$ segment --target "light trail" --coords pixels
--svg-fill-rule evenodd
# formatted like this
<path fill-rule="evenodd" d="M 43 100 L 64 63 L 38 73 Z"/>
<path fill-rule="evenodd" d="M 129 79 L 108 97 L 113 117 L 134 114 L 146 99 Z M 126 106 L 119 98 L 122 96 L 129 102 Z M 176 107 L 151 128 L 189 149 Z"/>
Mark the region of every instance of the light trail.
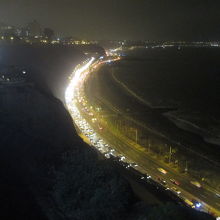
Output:
<path fill-rule="evenodd" d="M 93 56 L 88 62 L 81 67 L 80 68 L 76 68 L 74 72 L 72 73 L 72 77 L 69 79 L 71 79 L 69 85 L 66 90 L 65 95 L 65 99 L 67 106 L 73 101 L 75 90 L 78 85 L 83 78 L 82 77 L 82 73 L 87 70 L 87 72 L 89 68 L 92 63 L 93 63 L 95 59 Z"/>
<path fill-rule="evenodd" d="M 95 131 L 83 117 L 80 112 L 76 104 L 78 100 L 80 103 L 82 99 L 80 91 L 84 81 L 89 73 L 90 73 L 90 68 L 96 68 L 100 65 L 106 62 L 108 62 L 111 60 L 104 61 L 100 60 L 95 62 L 95 58 L 91 58 L 90 60 L 86 62 L 82 65 L 78 65 L 73 72 L 70 78 L 70 82 L 66 90 L 65 95 L 65 99 L 67 107 L 75 123 L 84 136 L 86 136 L 94 147 L 102 153 L 106 153 L 112 151 L 112 150 L 108 144 L 103 141 L 105 140 L 100 139 L 98 135 Z M 113 61 L 117 59 L 114 59 L 110 61 Z M 108 157 L 107 155 L 106 154 L 104 155 Z"/>

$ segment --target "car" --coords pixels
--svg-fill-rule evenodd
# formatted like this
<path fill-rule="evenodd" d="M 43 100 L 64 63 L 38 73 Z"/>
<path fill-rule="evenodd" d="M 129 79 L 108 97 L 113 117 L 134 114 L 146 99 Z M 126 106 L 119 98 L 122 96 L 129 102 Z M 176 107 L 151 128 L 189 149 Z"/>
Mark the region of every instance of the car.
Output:
<path fill-rule="evenodd" d="M 220 198 L 220 193 L 216 193 L 215 195 L 219 198 Z"/>
<path fill-rule="evenodd" d="M 110 153 L 113 155 L 115 155 L 115 150 L 114 149 L 110 149 Z"/>
<path fill-rule="evenodd" d="M 171 190 L 179 195 L 181 192 L 180 190 L 179 190 L 175 187 L 171 187 Z"/>
<path fill-rule="evenodd" d="M 185 204 L 190 207 L 193 208 L 195 208 L 195 206 L 192 201 L 191 201 L 188 199 L 184 199 Z"/>
<path fill-rule="evenodd" d="M 138 165 L 136 163 L 132 162 L 131 165 L 133 167 L 137 167 Z"/>
<path fill-rule="evenodd" d="M 199 188 L 201 188 L 201 184 L 199 182 L 195 181 L 190 181 L 191 184 Z"/>
<path fill-rule="evenodd" d="M 124 161 L 126 159 L 125 156 L 121 156 L 119 160 L 120 161 Z"/>
<path fill-rule="evenodd" d="M 159 171 L 164 174 L 167 174 L 167 171 L 162 168 L 157 168 L 158 170 Z"/>
<path fill-rule="evenodd" d="M 197 208 L 197 209 L 201 208 L 202 204 L 198 201 L 194 200 L 192 200 L 193 205 L 194 203 L 195 208 Z"/>
<path fill-rule="evenodd" d="M 165 180 L 161 180 L 161 184 L 164 186 L 167 186 L 167 184 Z"/>
<path fill-rule="evenodd" d="M 149 174 L 145 173 L 144 176 L 146 179 L 150 179 L 151 177 Z"/>
<path fill-rule="evenodd" d="M 109 152 L 112 156 L 116 156 L 116 155 L 115 151 L 110 150 Z"/>
<path fill-rule="evenodd" d="M 170 179 L 170 182 L 176 185 L 180 185 L 180 183 L 174 179 Z"/>
<path fill-rule="evenodd" d="M 110 154 L 109 153 L 105 153 L 105 157 L 109 159 L 110 158 Z"/>
<path fill-rule="evenodd" d="M 159 177 L 157 179 L 162 185 L 167 186 L 167 184 L 165 180 Z"/>
<path fill-rule="evenodd" d="M 129 163 L 126 167 L 127 169 L 131 167 L 131 165 Z"/>

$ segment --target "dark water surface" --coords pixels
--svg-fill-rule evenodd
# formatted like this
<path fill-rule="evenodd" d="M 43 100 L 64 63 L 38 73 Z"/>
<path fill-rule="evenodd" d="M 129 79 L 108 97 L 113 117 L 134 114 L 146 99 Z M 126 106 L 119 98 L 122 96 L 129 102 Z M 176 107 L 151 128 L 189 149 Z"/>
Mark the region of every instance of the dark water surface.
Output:
<path fill-rule="evenodd" d="M 179 50 L 175 48 L 167 48 L 165 49 L 149 49 L 134 51 L 130 53 L 130 57 L 123 60 L 114 66 L 114 73 L 117 78 L 124 83 L 139 96 L 143 98 L 153 106 L 162 107 L 173 107 L 178 109 L 168 113 L 167 116 L 180 127 L 202 135 L 208 141 L 220 144 L 220 117 L 219 113 L 220 107 L 220 48 L 183 48 Z"/>

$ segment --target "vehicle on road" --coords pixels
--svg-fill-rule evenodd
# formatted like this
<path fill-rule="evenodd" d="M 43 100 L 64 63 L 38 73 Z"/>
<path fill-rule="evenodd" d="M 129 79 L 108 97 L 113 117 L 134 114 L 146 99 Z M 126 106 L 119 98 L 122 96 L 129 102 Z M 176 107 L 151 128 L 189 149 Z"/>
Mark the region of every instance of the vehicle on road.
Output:
<path fill-rule="evenodd" d="M 186 204 L 188 206 L 192 208 L 195 208 L 194 203 L 191 201 L 187 199 L 184 199 L 184 201 Z"/>
<path fill-rule="evenodd" d="M 109 159 L 110 158 L 110 154 L 108 152 L 107 154 L 106 152 L 105 157 Z"/>
<path fill-rule="evenodd" d="M 125 156 L 121 156 L 119 160 L 120 161 L 125 161 L 126 160 Z"/>
<path fill-rule="evenodd" d="M 199 182 L 195 181 L 190 181 L 191 184 L 199 188 L 201 188 L 201 184 Z"/>
<path fill-rule="evenodd" d="M 199 209 L 200 207 L 201 209 L 202 204 L 199 202 L 195 200 L 192 200 L 193 205 L 194 203 L 195 208 Z"/>
<path fill-rule="evenodd" d="M 171 187 L 171 190 L 179 195 L 181 192 L 180 190 L 179 190 L 175 187 Z"/>
<path fill-rule="evenodd" d="M 165 180 L 161 180 L 161 182 L 160 180 L 161 184 L 165 186 L 166 188 L 167 184 Z"/>
<path fill-rule="evenodd" d="M 180 185 L 180 183 L 174 179 L 170 179 L 170 182 L 176 185 Z"/>
<path fill-rule="evenodd" d="M 136 163 L 132 162 L 131 165 L 133 167 L 137 167 L 138 165 Z"/>
<path fill-rule="evenodd" d="M 159 177 L 157 179 L 162 185 L 167 186 L 167 184 L 165 180 Z"/>
<path fill-rule="evenodd" d="M 146 179 L 150 179 L 152 177 L 150 175 L 146 174 L 144 174 L 144 175 Z"/>
<path fill-rule="evenodd" d="M 214 194 L 219 198 L 220 198 L 220 194 L 218 193 Z"/>
<path fill-rule="evenodd" d="M 162 168 L 157 168 L 158 170 L 159 171 L 164 174 L 167 174 L 167 171 Z"/>
<path fill-rule="evenodd" d="M 127 169 L 131 167 L 131 165 L 129 163 L 126 167 Z"/>

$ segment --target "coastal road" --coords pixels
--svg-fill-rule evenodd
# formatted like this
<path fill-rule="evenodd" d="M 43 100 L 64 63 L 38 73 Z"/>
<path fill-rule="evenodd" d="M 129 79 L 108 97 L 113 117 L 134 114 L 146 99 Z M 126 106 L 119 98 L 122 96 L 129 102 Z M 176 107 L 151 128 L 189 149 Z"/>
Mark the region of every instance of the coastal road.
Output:
<path fill-rule="evenodd" d="M 159 178 L 166 181 L 168 189 L 174 187 L 182 192 L 178 195 L 182 198 L 186 198 L 190 200 L 195 200 L 200 202 L 204 206 L 207 211 L 218 213 L 220 209 L 220 199 L 213 193 L 203 187 L 199 188 L 191 184 L 190 181 L 189 176 L 177 172 L 164 163 L 151 156 L 146 150 L 146 149 L 127 139 L 125 137 L 117 136 L 108 129 L 101 132 L 97 129 L 101 136 L 105 139 L 116 149 L 132 161 L 136 162 L 145 172 L 152 176 L 157 180 Z M 100 102 L 102 102 L 102 106 L 105 106 L 107 112 L 111 112 L 115 114 L 121 113 L 122 115 L 126 113 L 121 109 L 109 102 L 103 92 L 110 85 L 104 80 L 98 78 L 98 75 L 93 76 L 93 80 L 89 81 L 91 91 L 89 92 Z M 129 100 L 121 100 L 121 103 L 126 102 L 126 108 L 133 109 L 129 104 Z M 174 179 L 181 184 L 178 186 L 172 183 L 169 179 Z M 161 173 L 157 168 L 163 168 L 168 172 L 165 174 Z M 115 90 L 111 90 L 114 97 L 115 95 L 115 99 L 118 99 L 118 93 L 114 94 Z M 84 93 L 83 90 L 81 95 L 88 99 L 89 95 Z M 97 116 L 97 118 L 100 117 L 100 112 Z M 101 88 L 99 93 L 97 88 Z M 89 118 L 86 119 L 89 121 Z M 90 80 L 90 78 L 87 79 Z"/>
<path fill-rule="evenodd" d="M 164 163 L 163 163 L 151 154 L 144 148 L 126 137 L 127 136 L 120 135 L 108 127 L 104 129 L 100 130 L 100 125 L 102 126 L 102 120 L 92 120 L 95 118 L 99 119 L 102 113 L 97 111 L 91 111 L 92 114 L 84 114 L 85 105 L 89 109 L 95 109 L 95 106 L 89 106 L 91 96 L 101 102 L 102 102 L 102 108 L 107 112 L 113 114 L 126 114 L 120 107 L 109 102 L 108 97 L 104 96 L 104 92 L 110 85 L 100 79 L 92 70 L 104 62 L 96 63 L 88 72 L 88 68 L 93 61 L 92 59 L 91 62 L 85 65 L 86 68 L 79 69 L 79 71 L 76 71 L 75 75 L 78 80 L 74 79 L 68 88 L 66 94 L 67 105 L 68 105 L 71 112 L 74 108 L 78 115 L 82 116 L 80 120 L 88 122 L 94 130 L 102 138 L 113 148 L 125 156 L 127 161 L 135 162 L 138 166 L 138 170 L 149 175 L 151 175 L 154 180 L 161 183 L 162 179 L 166 181 L 166 188 L 170 188 L 167 190 L 173 190 L 172 187 L 174 187 L 182 192 L 178 195 L 182 198 L 190 200 L 194 199 L 202 204 L 202 206 L 197 208 L 205 211 L 214 213 L 220 217 L 219 209 L 220 209 L 219 199 L 210 191 L 204 188 L 199 188 L 191 184 L 188 176 L 186 175 L 180 174 Z M 130 100 L 119 100 L 117 90 L 113 90 L 110 87 L 111 94 L 117 101 L 113 103 L 126 103 L 126 108 L 129 108 Z M 169 179 L 174 179 L 181 183 L 178 186 L 173 184 Z M 90 85 L 90 90 L 88 95 L 87 92 L 88 92 L 85 88 L 85 83 Z M 72 104 L 74 98 L 78 100 L 77 105 Z M 157 169 L 162 168 L 166 170 L 166 174 Z M 81 74 L 85 71 L 86 71 L 84 79 Z M 92 75 L 93 75 L 93 81 L 91 77 L 86 77 Z M 99 91 L 101 87 L 103 91 Z M 87 100 L 83 101 L 83 106 L 81 100 Z M 131 114 L 135 112 L 131 112 Z"/>

